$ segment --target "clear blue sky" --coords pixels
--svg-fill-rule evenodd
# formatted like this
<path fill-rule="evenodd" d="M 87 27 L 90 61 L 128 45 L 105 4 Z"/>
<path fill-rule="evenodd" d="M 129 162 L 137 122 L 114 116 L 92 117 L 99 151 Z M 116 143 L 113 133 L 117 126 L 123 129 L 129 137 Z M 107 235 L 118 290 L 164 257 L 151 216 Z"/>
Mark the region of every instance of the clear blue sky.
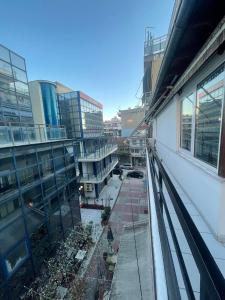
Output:
<path fill-rule="evenodd" d="M 41 79 L 56 80 L 76 90 L 81 90 L 103 103 L 104 107 L 104 118 L 107 119 L 116 114 L 116 110 L 134 106 L 139 101 L 134 97 L 143 75 L 143 54 L 144 30 L 146 26 L 154 26 L 153 33 L 155 37 L 167 33 L 174 0 L 37 0 L 3 0 L 1 4 L 0 17 L 0 43 L 20 54 L 26 59 L 29 80 Z"/>

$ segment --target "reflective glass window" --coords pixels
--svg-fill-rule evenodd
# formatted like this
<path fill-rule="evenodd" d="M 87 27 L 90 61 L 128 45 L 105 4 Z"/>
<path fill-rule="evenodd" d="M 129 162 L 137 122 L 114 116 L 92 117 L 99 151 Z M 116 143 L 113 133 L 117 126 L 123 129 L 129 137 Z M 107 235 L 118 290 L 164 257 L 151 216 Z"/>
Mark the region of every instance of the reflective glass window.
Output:
<path fill-rule="evenodd" d="M 14 82 L 12 77 L 8 77 L 1 75 L 1 72 L 0 75 L 0 88 L 7 90 L 15 90 Z"/>
<path fill-rule="evenodd" d="M 17 96 L 18 102 L 18 104 L 22 106 L 31 107 L 31 102 L 29 97 L 23 96 Z"/>
<path fill-rule="evenodd" d="M 9 274 L 13 272 L 28 256 L 28 251 L 27 246 L 25 241 L 23 241 L 23 242 L 18 245 L 20 246 L 18 246 L 10 252 L 6 259 L 6 268 Z"/>
<path fill-rule="evenodd" d="M 15 79 L 20 81 L 27 82 L 27 79 L 26 72 L 19 69 L 15 67 L 13 67 L 13 74 Z"/>
<path fill-rule="evenodd" d="M 21 69 L 25 70 L 25 60 L 23 58 L 12 52 L 10 53 L 11 55 L 11 61 L 13 65 Z"/>
<path fill-rule="evenodd" d="M 12 72 L 11 65 L 1 60 L 0 61 L 0 73 L 4 75 L 11 76 L 12 76 Z"/>
<path fill-rule="evenodd" d="M 191 145 L 192 125 L 193 107 L 193 103 L 194 99 L 193 94 L 183 99 L 183 101 L 181 103 L 181 137 L 180 144 L 181 148 L 191 151 Z"/>
<path fill-rule="evenodd" d="M 17 100 L 15 94 L 8 93 L 7 91 L 1 91 L 0 89 L 0 99 L 2 102 L 3 103 L 16 105 L 17 104 Z"/>
<path fill-rule="evenodd" d="M 15 83 L 15 87 L 17 92 L 25 95 L 29 95 L 29 92 L 28 85 L 19 81 L 16 81 Z"/>
<path fill-rule="evenodd" d="M 224 96 L 224 67 L 221 67 L 212 74 L 203 82 L 197 87 L 196 119 L 195 140 L 195 156 L 201 160 L 208 163 L 213 166 L 217 167 L 220 135 L 221 121 L 221 115 L 222 107 Z"/>
<path fill-rule="evenodd" d="M 10 62 L 10 58 L 9 51 L 8 49 L 0 45 L 0 59 L 2 59 L 8 62 Z"/>

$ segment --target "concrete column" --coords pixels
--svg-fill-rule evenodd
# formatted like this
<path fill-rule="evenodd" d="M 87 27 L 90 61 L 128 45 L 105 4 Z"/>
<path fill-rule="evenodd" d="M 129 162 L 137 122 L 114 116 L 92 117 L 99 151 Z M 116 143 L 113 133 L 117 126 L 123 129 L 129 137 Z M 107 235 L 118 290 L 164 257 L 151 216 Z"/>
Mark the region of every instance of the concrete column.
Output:
<path fill-rule="evenodd" d="M 97 175 L 97 165 L 96 164 L 98 163 L 94 162 L 93 163 L 93 173 L 96 177 Z"/>
<path fill-rule="evenodd" d="M 95 190 L 96 198 L 100 197 L 99 196 L 99 191 L 98 184 L 95 184 Z"/>

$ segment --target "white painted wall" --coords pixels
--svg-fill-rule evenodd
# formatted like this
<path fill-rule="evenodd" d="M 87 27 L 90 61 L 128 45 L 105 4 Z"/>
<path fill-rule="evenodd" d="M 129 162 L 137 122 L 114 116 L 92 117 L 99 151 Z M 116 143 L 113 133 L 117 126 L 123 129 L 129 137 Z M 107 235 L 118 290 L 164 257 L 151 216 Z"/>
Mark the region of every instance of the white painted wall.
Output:
<path fill-rule="evenodd" d="M 173 99 L 155 118 L 153 122 L 153 136 L 156 140 L 156 147 L 159 155 L 164 165 L 174 178 L 170 178 L 177 182 L 183 191 L 194 204 L 215 236 L 218 240 L 225 241 L 225 180 L 217 175 L 217 170 L 195 158 L 188 152 L 179 148 L 180 126 L 180 101 L 184 96 L 193 91 L 197 84 L 209 74 L 225 60 L 225 55 L 215 57 L 184 87 L 181 96 L 176 95 Z"/>
<path fill-rule="evenodd" d="M 44 112 L 42 97 L 41 92 L 40 85 L 38 81 L 31 81 L 33 82 L 29 82 L 29 87 L 31 99 L 33 115 L 34 123 L 36 126 L 36 136 L 40 138 L 40 141 L 42 141 L 46 140 L 47 134 L 46 129 L 45 125 L 46 127 Z M 40 125 L 39 127 L 37 126 Z"/>
<path fill-rule="evenodd" d="M 86 186 L 85 182 L 84 185 L 85 197 L 95 198 L 96 197 L 95 188 L 95 184 L 92 184 L 92 191 L 90 192 L 86 191 L 85 184 Z"/>
<path fill-rule="evenodd" d="M 38 81 L 32 81 L 30 82 L 29 83 L 29 87 L 31 99 L 32 107 L 34 122 L 36 124 L 45 124 L 45 121 L 43 104 L 41 92 L 40 85 Z"/>

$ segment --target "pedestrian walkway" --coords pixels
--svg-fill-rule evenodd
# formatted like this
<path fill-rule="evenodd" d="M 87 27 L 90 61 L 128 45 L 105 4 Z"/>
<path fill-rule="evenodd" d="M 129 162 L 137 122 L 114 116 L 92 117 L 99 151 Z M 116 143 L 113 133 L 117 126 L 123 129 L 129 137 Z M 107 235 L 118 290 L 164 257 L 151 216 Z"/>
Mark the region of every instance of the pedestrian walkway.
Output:
<path fill-rule="evenodd" d="M 142 266 L 146 265 L 145 253 L 150 253 L 150 251 L 143 251 L 146 245 L 146 232 L 148 224 L 148 216 L 147 193 L 144 180 L 140 179 L 124 178 L 118 197 L 114 206 L 113 207 L 109 222 L 111 227 L 114 239 L 112 244 L 114 252 L 118 254 L 119 259 L 118 262 L 123 264 L 124 249 L 131 253 L 127 253 L 130 262 L 132 261 L 133 267 L 132 272 L 137 274 L 132 278 L 137 278 L 138 272 L 140 272 L 140 279 L 138 283 L 135 279 L 135 284 L 142 285 L 143 294 L 147 281 L 151 287 L 151 275 L 146 273 L 146 267 L 143 274 L 143 270 Z M 112 282 L 112 278 L 105 268 L 103 257 L 103 253 L 111 251 L 107 239 L 107 232 L 108 226 L 106 226 L 97 245 L 93 258 L 85 275 L 87 279 L 88 285 L 87 292 L 85 298 L 86 300 L 93 299 L 97 290 L 110 292 Z M 135 231 L 135 236 L 137 233 L 137 252 L 134 251 L 134 233 L 133 228 Z M 124 247 L 124 242 L 127 238 L 129 239 L 130 247 Z M 142 257 L 142 263 L 140 260 L 138 266 L 137 262 L 137 255 Z M 127 283 L 129 280 L 129 272 L 131 271 L 128 266 L 127 271 Z M 117 281 L 114 281 L 113 287 L 115 290 Z M 136 229 L 137 224 L 142 224 L 144 225 Z M 119 270 L 120 266 L 116 266 L 116 270 Z M 142 299 L 135 296 L 135 300 Z M 120 252 L 120 247 L 122 247 L 123 251 Z M 133 299 L 130 294 L 129 300 Z M 122 283 L 126 285 L 126 280 Z M 151 270 L 151 266 L 149 266 L 149 270 Z M 120 299 L 127 299 L 125 298 L 117 298 Z M 130 239 L 127 237 L 133 237 Z M 111 299 L 116 299 L 115 297 Z"/>

